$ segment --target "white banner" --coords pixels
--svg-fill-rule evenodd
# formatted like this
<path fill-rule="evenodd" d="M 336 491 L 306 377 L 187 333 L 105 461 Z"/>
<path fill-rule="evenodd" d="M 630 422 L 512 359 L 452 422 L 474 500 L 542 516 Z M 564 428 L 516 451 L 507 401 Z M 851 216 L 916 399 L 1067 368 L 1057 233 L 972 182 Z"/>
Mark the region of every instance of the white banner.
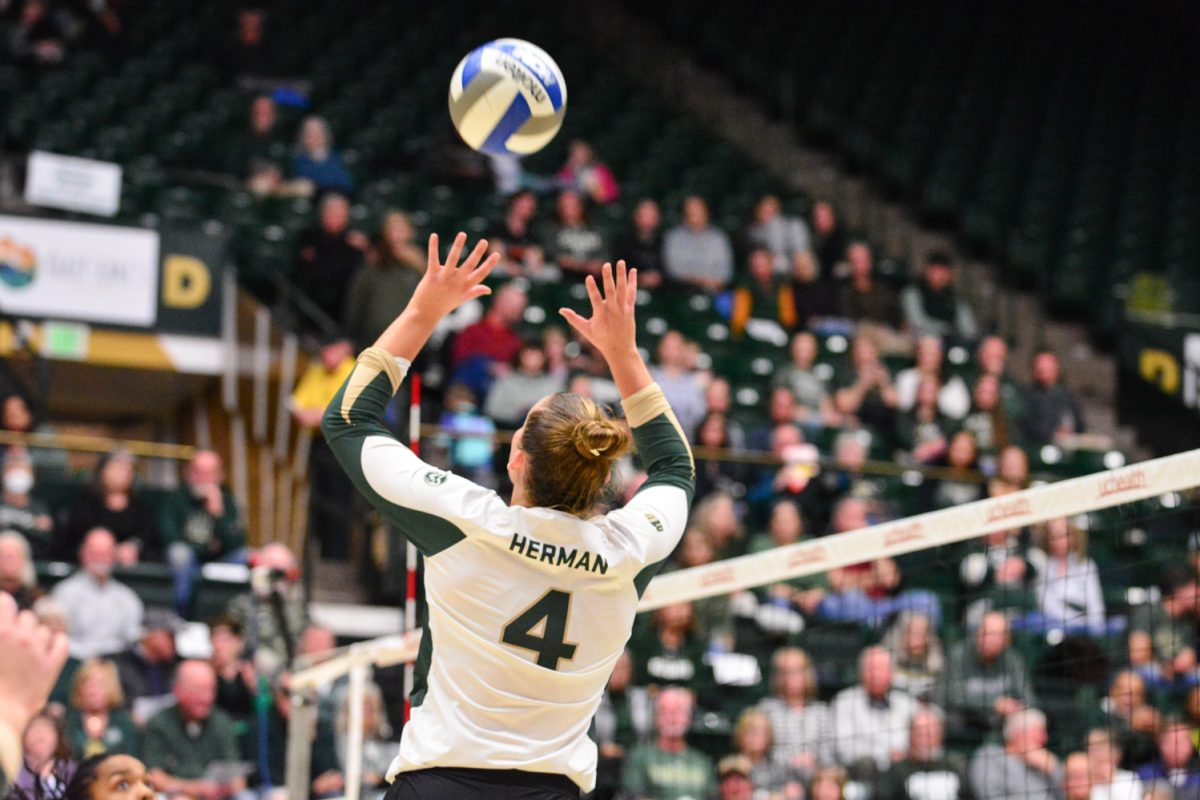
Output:
<path fill-rule="evenodd" d="M 118 164 L 38 151 L 34 151 L 28 159 L 25 199 L 32 204 L 112 217 L 119 209 L 122 175 L 122 169 Z"/>
<path fill-rule="evenodd" d="M 54 318 L 143 327 L 153 326 L 156 322 L 159 266 L 159 233 L 141 229 L 17 217 L 0 215 L 0 309 L 5 315 Z"/>

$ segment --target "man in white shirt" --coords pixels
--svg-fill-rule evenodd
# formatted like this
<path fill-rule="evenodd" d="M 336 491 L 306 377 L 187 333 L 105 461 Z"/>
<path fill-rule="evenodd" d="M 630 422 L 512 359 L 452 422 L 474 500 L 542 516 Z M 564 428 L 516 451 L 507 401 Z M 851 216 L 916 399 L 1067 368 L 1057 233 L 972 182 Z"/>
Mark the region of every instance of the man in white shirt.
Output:
<path fill-rule="evenodd" d="M 110 577 L 115 561 L 116 542 L 113 534 L 105 528 L 94 528 L 86 534 L 80 549 L 81 570 L 53 588 L 52 596 L 67 614 L 71 656 L 81 660 L 97 657 L 107 657 L 126 651 L 139 639 L 143 613 L 143 603 L 131 589 Z"/>
<path fill-rule="evenodd" d="M 1087 754 L 1090 773 L 1092 777 L 1090 800 L 1141 800 L 1144 793 L 1143 784 L 1136 774 L 1118 767 L 1122 754 L 1121 747 L 1107 728 L 1096 728 L 1089 731 L 1087 739 Z"/>
<path fill-rule="evenodd" d="M 861 654 L 859 662 L 860 684 L 845 689 L 836 696 L 832 706 L 835 741 L 835 755 L 838 762 L 855 773 L 855 777 L 870 779 L 889 768 L 893 762 L 905 757 L 908 750 L 910 725 L 917 708 L 917 702 L 906 693 L 892 687 L 893 677 L 891 655 L 881 647 L 869 647 Z"/>

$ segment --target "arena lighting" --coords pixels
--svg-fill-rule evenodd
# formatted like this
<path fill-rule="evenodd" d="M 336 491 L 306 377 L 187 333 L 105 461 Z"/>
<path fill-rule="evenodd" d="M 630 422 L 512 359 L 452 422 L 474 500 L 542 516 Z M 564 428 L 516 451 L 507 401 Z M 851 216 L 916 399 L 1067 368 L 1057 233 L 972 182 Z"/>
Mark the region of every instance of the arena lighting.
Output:
<path fill-rule="evenodd" d="M 546 312 L 542 307 L 535 305 L 531 305 L 526 308 L 524 314 L 524 318 L 526 322 L 535 325 L 540 325 L 546 320 Z"/>
<path fill-rule="evenodd" d="M 951 364 L 960 365 L 967 363 L 969 356 L 968 350 L 960 345 L 955 345 L 948 350 L 947 355 L 947 359 Z"/>
<path fill-rule="evenodd" d="M 707 353 L 702 352 L 696 356 L 696 364 L 697 368 L 703 370 L 710 369 L 712 366 L 712 357 Z"/>
<path fill-rule="evenodd" d="M 709 325 L 706 331 L 708 338 L 713 341 L 725 341 L 729 336 L 729 332 L 727 327 L 720 323 L 714 323 Z"/>
<path fill-rule="evenodd" d="M 668 328 L 666 321 L 660 317 L 651 317 L 646 322 L 646 329 L 651 335 L 659 336 L 665 333 Z"/>
<path fill-rule="evenodd" d="M 1182 500 L 1181 495 L 1175 492 L 1169 492 L 1162 495 L 1160 499 L 1160 502 L 1163 507 L 1171 509 L 1180 507 Z"/>
<path fill-rule="evenodd" d="M 760 398 L 759 392 L 755 389 L 750 387 L 744 387 L 736 391 L 736 398 L 738 403 L 745 406 L 753 406 L 757 404 Z"/>
<path fill-rule="evenodd" d="M 813 369 L 817 377 L 824 381 L 831 381 L 834 376 L 834 369 L 832 365 L 827 363 L 818 363 Z"/>
<path fill-rule="evenodd" d="M 763 357 L 758 357 L 753 360 L 751 364 L 752 371 L 755 375 L 762 376 L 768 376 L 773 372 L 774 366 L 770 359 Z"/>
<path fill-rule="evenodd" d="M 919 470 L 905 470 L 900 477 L 901 481 L 907 486 L 912 487 L 920 486 L 924 481 L 924 476 Z"/>
<path fill-rule="evenodd" d="M 1039 453 L 1041 459 L 1043 463 L 1052 465 L 1060 463 L 1063 457 L 1063 453 L 1061 449 L 1054 445 L 1047 445 L 1042 447 Z"/>
<path fill-rule="evenodd" d="M 826 346 L 829 351 L 835 353 L 844 353 L 848 348 L 848 340 L 841 334 L 830 336 L 826 342 Z"/>
<path fill-rule="evenodd" d="M 711 306 L 712 301 L 707 295 L 701 294 L 696 294 L 691 297 L 689 301 L 690 308 L 695 311 L 700 312 L 708 310 Z"/>
<path fill-rule="evenodd" d="M 1102 462 L 1106 469 L 1115 469 L 1125 465 L 1126 461 L 1124 454 L 1115 450 L 1107 452 L 1104 456 Z"/>

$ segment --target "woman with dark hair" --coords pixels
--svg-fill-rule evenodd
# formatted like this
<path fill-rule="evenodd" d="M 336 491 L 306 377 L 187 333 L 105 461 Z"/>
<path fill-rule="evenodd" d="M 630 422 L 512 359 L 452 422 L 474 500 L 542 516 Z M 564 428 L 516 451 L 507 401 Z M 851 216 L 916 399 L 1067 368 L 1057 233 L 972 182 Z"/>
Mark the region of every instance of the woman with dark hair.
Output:
<path fill-rule="evenodd" d="M 88 759 L 81 763 L 58 790 L 16 788 L 10 796 L 10 800 L 155 800 L 158 795 L 148 777 L 144 764 L 136 758 L 123 754 L 101 754 Z"/>
<path fill-rule="evenodd" d="M 741 495 L 745 490 L 746 472 L 743 464 L 721 459 L 702 459 L 697 463 L 696 492 L 697 497 L 704 497 L 714 491 L 719 490 Z M 699 447 L 728 450 L 733 448 L 730 439 L 728 416 L 719 412 L 709 412 L 702 420 L 697 429 L 695 439 Z"/>
<path fill-rule="evenodd" d="M 144 559 L 143 553 L 153 553 L 158 547 L 157 523 L 151 510 L 134 489 L 136 461 L 128 450 L 118 449 L 102 457 L 97 465 L 91 482 L 76 498 L 69 511 L 67 521 L 58 540 L 59 557 L 72 562 L 78 558 L 78 550 L 87 532 L 98 527 L 111 530 L 117 542 L 117 562 L 123 565 L 130 565 Z"/>
<path fill-rule="evenodd" d="M 411 365 L 441 319 L 463 303 L 490 293 L 483 281 L 500 258 L 481 240 L 461 263 L 467 236 L 459 234 L 443 262 L 436 233 L 430 237 L 427 268 L 410 304 L 366 352 L 326 411 L 322 429 L 338 459 L 367 499 L 424 554 L 428 617 L 417 662 L 412 715 L 389 773 L 388 799 L 573 798 L 595 786 L 598 746 L 586 735 L 610 674 L 628 641 L 641 595 L 681 538 L 694 488 L 694 467 L 688 443 L 664 394 L 654 382 L 636 346 L 637 275 L 623 264 L 602 266 L 600 281 L 589 275 L 584 283 L 593 308 L 590 319 L 563 308 L 564 319 L 604 356 L 623 401 L 625 424 L 583 395 L 559 393 L 538 400 L 514 436 L 507 471 L 514 487 L 510 502 L 460 476 L 431 467 L 393 437 L 380 420 Z M 596 511 L 616 461 L 629 446 L 630 429 L 648 476 L 626 506 L 602 515 Z"/>
<path fill-rule="evenodd" d="M 343 313 L 343 330 L 359 349 L 374 341 L 390 323 L 395 315 L 395 309 L 405 307 L 411 298 L 424 269 L 423 253 L 415 241 L 415 231 L 407 215 L 393 208 L 384 215 L 377 238 L 368 254 L 368 268 L 356 270 L 347 291 Z"/>

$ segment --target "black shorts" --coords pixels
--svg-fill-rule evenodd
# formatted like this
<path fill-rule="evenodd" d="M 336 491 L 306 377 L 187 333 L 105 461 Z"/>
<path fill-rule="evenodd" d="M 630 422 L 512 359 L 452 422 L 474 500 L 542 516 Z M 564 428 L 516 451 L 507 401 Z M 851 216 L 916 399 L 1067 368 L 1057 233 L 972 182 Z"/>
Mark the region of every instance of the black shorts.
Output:
<path fill-rule="evenodd" d="M 512 770 L 436 767 L 398 773 L 383 800 L 579 800 L 580 792 L 578 785 L 564 775 Z"/>

